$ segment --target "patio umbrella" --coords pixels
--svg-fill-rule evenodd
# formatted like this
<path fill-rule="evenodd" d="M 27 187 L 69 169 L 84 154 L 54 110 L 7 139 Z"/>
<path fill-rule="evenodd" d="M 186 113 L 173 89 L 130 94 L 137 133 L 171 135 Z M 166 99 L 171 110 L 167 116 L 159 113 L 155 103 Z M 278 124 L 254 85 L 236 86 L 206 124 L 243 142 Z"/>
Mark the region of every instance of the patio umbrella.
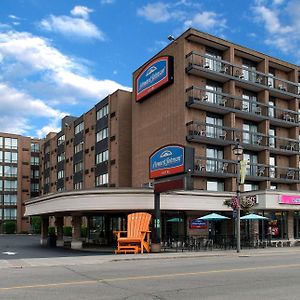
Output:
<path fill-rule="evenodd" d="M 212 213 L 198 218 L 196 218 L 200 220 L 215 221 L 220 220 L 231 219 L 227 217 L 216 213 Z"/>
<path fill-rule="evenodd" d="M 183 222 L 183 219 L 181 218 L 176 217 L 168 220 L 166 221 L 169 222 L 178 223 Z"/>
<path fill-rule="evenodd" d="M 266 220 L 269 218 L 259 215 L 255 214 L 251 213 L 253 214 L 249 214 L 244 216 L 239 219 L 243 220 Z"/>

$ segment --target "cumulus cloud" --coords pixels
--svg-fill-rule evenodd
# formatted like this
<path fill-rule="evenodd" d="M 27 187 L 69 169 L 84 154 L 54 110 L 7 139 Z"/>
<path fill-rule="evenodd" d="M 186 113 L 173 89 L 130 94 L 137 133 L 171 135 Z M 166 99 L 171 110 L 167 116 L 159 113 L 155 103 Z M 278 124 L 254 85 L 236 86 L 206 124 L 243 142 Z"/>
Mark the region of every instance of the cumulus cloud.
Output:
<path fill-rule="evenodd" d="M 95 25 L 89 21 L 85 19 L 81 18 L 75 18 L 67 16 L 58 16 L 50 15 L 48 18 L 44 19 L 40 22 L 40 27 L 47 31 L 59 33 L 66 36 L 70 37 L 85 38 L 89 38 L 93 39 L 104 40 L 104 33 Z"/>
<path fill-rule="evenodd" d="M 88 8 L 84 6 L 76 6 L 70 11 L 71 15 L 76 16 L 82 17 L 82 18 L 86 19 L 88 18 L 90 13 L 94 11 L 93 10 Z"/>

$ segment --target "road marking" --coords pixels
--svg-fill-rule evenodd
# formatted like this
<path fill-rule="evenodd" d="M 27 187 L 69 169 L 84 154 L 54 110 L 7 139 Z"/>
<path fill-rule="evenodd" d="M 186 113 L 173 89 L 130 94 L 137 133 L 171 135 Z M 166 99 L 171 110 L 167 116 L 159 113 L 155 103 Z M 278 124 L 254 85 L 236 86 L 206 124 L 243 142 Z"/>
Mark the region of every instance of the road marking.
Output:
<path fill-rule="evenodd" d="M 11 255 L 16 255 L 17 253 L 18 252 L 14 252 L 6 251 L 7 252 L 2 252 L 2 254 Z"/>
<path fill-rule="evenodd" d="M 28 285 L 5 287 L 0 288 L 0 292 L 11 290 L 22 289 L 28 289 L 41 288 L 46 287 L 46 288 L 66 286 L 71 285 L 76 285 L 95 284 L 103 282 L 110 282 L 125 281 L 136 280 L 153 279 L 157 279 L 157 278 L 161 279 L 173 277 L 190 276 L 206 275 L 219 273 L 223 273 L 242 272 L 249 271 L 268 270 L 272 269 L 293 268 L 299 268 L 300 264 L 287 264 L 285 265 L 262 266 L 234 269 L 227 269 L 204 271 L 195 272 L 179 273 L 170 274 L 152 275 L 146 275 L 127 277 L 108 278 L 82 281 L 76 281 L 44 284 Z"/>

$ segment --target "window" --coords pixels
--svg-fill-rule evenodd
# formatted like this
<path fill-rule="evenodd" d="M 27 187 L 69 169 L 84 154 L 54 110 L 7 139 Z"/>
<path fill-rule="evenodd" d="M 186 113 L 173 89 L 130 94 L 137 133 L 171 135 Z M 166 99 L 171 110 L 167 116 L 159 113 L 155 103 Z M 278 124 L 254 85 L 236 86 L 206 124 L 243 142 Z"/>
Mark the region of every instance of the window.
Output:
<path fill-rule="evenodd" d="M 222 127 L 223 125 L 223 118 L 215 115 L 208 115 L 206 118 L 206 136 L 209 137 L 214 138 L 218 138 L 222 135 L 223 131 Z"/>
<path fill-rule="evenodd" d="M 46 169 L 50 168 L 50 161 L 45 161 L 44 165 L 44 169 Z"/>
<path fill-rule="evenodd" d="M 17 195 L 13 195 L 5 194 L 3 195 L 4 197 L 4 205 L 16 205 L 17 203 Z"/>
<path fill-rule="evenodd" d="M 108 150 L 105 151 L 100 153 L 98 155 L 97 153 L 96 160 L 96 164 L 98 164 L 108 160 Z"/>
<path fill-rule="evenodd" d="M 257 133 L 258 129 L 257 125 L 252 124 L 248 123 L 244 123 L 243 126 L 243 142 L 249 144 L 258 144 L 259 136 Z"/>
<path fill-rule="evenodd" d="M 0 162 L 3 162 L 3 151 L 0 151 Z"/>
<path fill-rule="evenodd" d="M 39 152 L 40 150 L 40 145 L 37 143 L 33 143 L 32 141 L 31 146 L 31 152 Z"/>
<path fill-rule="evenodd" d="M 3 148 L 3 137 L 0 136 L 0 148 Z"/>
<path fill-rule="evenodd" d="M 4 161 L 8 163 L 17 163 L 17 152 L 4 152 Z"/>
<path fill-rule="evenodd" d="M 57 162 L 59 162 L 65 160 L 65 152 L 60 153 L 57 157 Z"/>
<path fill-rule="evenodd" d="M 108 173 L 104 173 L 106 174 L 103 174 L 99 176 L 96 177 L 96 186 L 100 186 L 108 184 Z"/>
<path fill-rule="evenodd" d="M 222 59 L 221 52 L 216 49 L 208 48 L 207 47 L 206 52 L 205 64 L 205 68 L 207 68 L 214 71 L 220 71 L 222 67 L 222 62 L 218 60 L 220 60 Z"/>
<path fill-rule="evenodd" d="M 275 87 L 275 83 L 274 85 L 275 81 L 274 77 L 275 75 L 275 71 L 274 69 L 270 69 L 269 71 L 268 78 L 268 85 L 270 88 L 274 88 Z"/>
<path fill-rule="evenodd" d="M 277 185 L 275 184 L 271 184 L 270 189 L 272 190 L 276 190 L 277 189 Z"/>
<path fill-rule="evenodd" d="M 207 184 L 207 190 L 210 191 L 224 191 L 224 182 L 222 181 L 209 181 L 208 179 Z"/>
<path fill-rule="evenodd" d="M 4 180 L 4 191 L 17 191 L 18 186 L 17 185 L 17 180 Z"/>
<path fill-rule="evenodd" d="M 39 170 L 33 170 L 32 168 L 31 173 L 31 179 L 39 179 Z"/>
<path fill-rule="evenodd" d="M 60 187 L 56 189 L 58 190 L 56 191 L 61 192 L 65 190 L 65 188 L 64 187 Z"/>
<path fill-rule="evenodd" d="M 275 116 L 275 101 L 271 100 L 273 101 L 269 101 L 268 113 L 269 117 L 274 118 Z"/>
<path fill-rule="evenodd" d="M 108 115 L 109 111 L 109 107 L 110 106 L 106 105 L 105 106 L 101 108 L 101 109 L 96 112 L 96 119 L 98 120 Z"/>
<path fill-rule="evenodd" d="M 259 188 L 258 184 L 254 183 L 245 183 L 244 185 L 244 189 L 245 193 L 247 191 L 259 190 Z"/>
<path fill-rule="evenodd" d="M 220 102 L 221 104 L 222 96 L 216 93 L 222 93 L 222 86 L 221 86 L 217 83 L 210 81 L 206 84 L 206 90 L 210 90 L 208 91 L 206 91 L 206 101 L 210 103 L 219 104 Z"/>
<path fill-rule="evenodd" d="M 50 153 L 50 146 L 48 145 L 43 147 L 45 147 L 44 150 L 45 155 L 46 153 Z"/>
<path fill-rule="evenodd" d="M 34 193 L 35 192 L 39 192 L 39 184 L 37 183 L 31 183 L 30 188 L 31 188 L 31 192 Z"/>
<path fill-rule="evenodd" d="M 79 182 L 74 184 L 74 188 L 75 190 L 79 190 L 82 189 L 83 185 L 83 182 Z"/>
<path fill-rule="evenodd" d="M 243 60 L 242 68 L 243 66 L 242 75 L 244 80 L 246 80 L 255 82 L 256 80 L 256 66 L 254 62 L 247 60 Z"/>
<path fill-rule="evenodd" d="M 45 177 L 44 182 L 44 184 L 50 184 L 50 177 L 48 176 L 49 177 Z"/>
<path fill-rule="evenodd" d="M 269 131 L 269 147 L 270 147 L 274 148 L 275 146 L 275 138 L 276 132 L 274 128 L 270 128 Z"/>
<path fill-rule="evenodd" d="M 242 103 L 242 110 L 245 111 L 253 113 L 258 113 L 257 98 L 256 94 L 252 92 L 248 91 L 243 91 L 243 93 L 242 98 L 244 99 Z"/>
<path fill-rule="evenodd" d="M 61 170 L 57 172 L 57 179 L 65 178 L 64 177 L 64 170 Z"/>
<path fill-rule="evenodd" d="M 57 140 L 57 144 L 58 146 L 62 144 L 64 144 L 65 140 L 65 135 L 60 136 Z"/>
<path fill-rule="evenodd" d="M 18 147 L 18 140 L 14 138 L 4 138 L 5 142 L 5 149 L 17 149 Z"/>
<path fill-rule="evenodd" d="M 39 157 L 33 157 L 32 155 L 31 160 L 31 165 L 39 165 Z"/>
<path fill-rule="evenodd" d="M 11 166 L 4 166 L 4 177 L 17 177 L 17 167 Z"/>
<path fill-rule="evenodd" d="M 83 163 L 81 160 L 81 162 L 74 164 L 74 173 L 75 173 L 79 172 L 83 170 Z"/>
<path fill-rule="evenodd" d="M 206 165 L 206 171 L 211 172 L 218 172 L 223 166 L 223 160 L 222 162 L 224 155 L 223 150 L 218 148 L 216 148 L 210 147 L 206 149 L 206 158 L 207 156 Z"/>
<path fill-rule="evenodd" d="M 3 175 L 3 167 L 4 166 L 0 165 L 0 177 L 4 176 Z"/>
<path fill-rule="evenodd" d="M 4 181 L 0 180 L 0 191 L 3 191 L 3 182 Z"/>
<path fill-rule="evenodd" d="M 77 134 L 84 130 L 84 122 L 79 123 L 76 127 L 75 125 L 74 131 L 76 135 Z"/>
<path fill-rule="evenodd" d="M 96 142 L 98 142 L 108 137 L 108 128 L 105 128 L 100 131 L 96 133 Z"/>
<path fill-rule="evenodd" d="M 74 146 L 74 154 L 79 153 L 77 152 L 83 151 L 83 144 L 84 146 L 83 142 L 80 142 L 80 143 Z"/>
<path fill-rule="evenodd" d="M 5 220 L 15 220 L 17 215 L 17 210 L 15 209 L 4 209 L 4 214 L 3 216 Z"/>
<path fill-rule="evenodd" d="M 271 178 L 275 178 L 276 176 L 276 170 L 275 168 L 276 164 L 276 160 L 275 156 L 271 156 L 270 154 L 269 161 L 269 175 Z"/>
<path fill-rule="evenodd" d="M 243 155 L 243 159 L 248 162 L 247 166 L 246 175 L 255 176 L 257 176 L 258 172 L 258 168 L 257 165 L 258 161 L 258 157 L 257 154 L 252 153 L 248 152 L 249 153 L 245 152 Z"/>

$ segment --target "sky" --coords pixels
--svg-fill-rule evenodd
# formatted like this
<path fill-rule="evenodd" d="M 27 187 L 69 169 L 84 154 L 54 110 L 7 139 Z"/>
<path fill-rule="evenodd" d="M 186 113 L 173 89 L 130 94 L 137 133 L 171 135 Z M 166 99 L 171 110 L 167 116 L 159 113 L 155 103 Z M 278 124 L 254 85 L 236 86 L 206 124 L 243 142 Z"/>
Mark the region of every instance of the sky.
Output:
<path fill-rule="evenodd" d="M 0 131 L 41 138 L 51 131 L 60 131 L 60 120 L 66 115 L 80 116 L 109 94 L 118 89 L 132 90 L 132 73 L 169 43 L 167 37 L 171 35 L 177 37 L 190 27 L 212 34 L 238 44 L 290 62 L 299 65 L 300 59 L 300 0 L 172 0 L 168 1 L 144 0 L 0 0 Z"/>

